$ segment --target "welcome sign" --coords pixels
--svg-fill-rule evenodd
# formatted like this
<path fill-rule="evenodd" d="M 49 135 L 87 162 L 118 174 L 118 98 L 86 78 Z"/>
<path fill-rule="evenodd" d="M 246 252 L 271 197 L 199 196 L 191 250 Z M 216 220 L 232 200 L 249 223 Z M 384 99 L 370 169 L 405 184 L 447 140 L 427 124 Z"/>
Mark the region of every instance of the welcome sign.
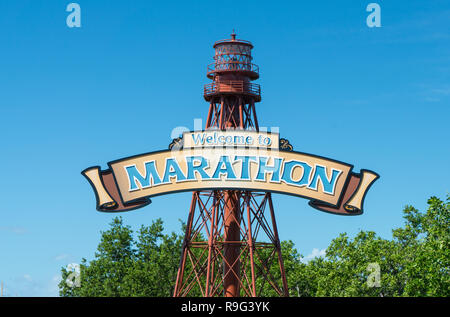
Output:
<path fill-rule="evenodd" d="M 206 131 L 188 132 L 183 134 L 182 145 L 169 150 L 147 153 L 118 160 L 108 163 L 109 169 L 102 171 L 97 165 L 81 172 L 89 181 L 93 188 L 97 198 L 97 209 L 101 211 L 125 211 L 142 207 L 150 203 L 150 198 L 159 195 L 187 191 L 224 189 L 237 190 L 267 191 L 303 197 L 310 200 L 310 205 L 318 210 L 339 214 L 356 215 L 362 213 L 365 194 L 374 181 L 380 176 L 370 170 L 363 170 L 359 173 L 354 173 L 352 165 L 326 158 L 309 154 L 280 149 L 279 134 L 240 130 L 223 131 L 215 130 Z"/>

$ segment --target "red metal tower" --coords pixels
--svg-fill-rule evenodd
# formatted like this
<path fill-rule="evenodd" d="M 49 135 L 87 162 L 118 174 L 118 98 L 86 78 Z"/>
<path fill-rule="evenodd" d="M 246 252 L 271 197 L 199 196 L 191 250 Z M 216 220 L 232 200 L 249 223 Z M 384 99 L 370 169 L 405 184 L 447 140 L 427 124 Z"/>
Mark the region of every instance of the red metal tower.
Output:
<path fill-rule="evenodd" d="M 288 296 L 288 289 L 272 201 L 271 193 L 242 190 L 214 190 L 193 192 L 174 293 L 175 297 L 200 295 L 205 297 L 222 296 L 230 297 L 247 296 L 260 296 L 263 289 L 268 287 L 280 296 Z M 207 66 L 207 77 L 214 81 L 204 86 L 204 99 L 210 103 L 205 129 L 246 129 L 259 131 L 255 107 L 255 103 L 261 100 L 260 85 L 250 82 L 259 78 L 259 67 L 251 63 L 252 59 L 251 52 L 253 46 L 250 42 L 237 39 L 233 31 L 230 39 L 219 41 L 214 44 L 215 54 L 215 62 Z"/>

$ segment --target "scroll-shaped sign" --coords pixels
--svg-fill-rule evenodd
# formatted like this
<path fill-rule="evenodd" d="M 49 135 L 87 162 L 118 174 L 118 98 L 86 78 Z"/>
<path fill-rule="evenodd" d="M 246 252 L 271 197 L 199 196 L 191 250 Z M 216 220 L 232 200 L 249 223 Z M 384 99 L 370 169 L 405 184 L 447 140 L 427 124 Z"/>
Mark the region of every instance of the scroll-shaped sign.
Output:
<path fill-rule="evenodd" d="M 234 131 L 204 131 L 184 133 L 181 146 L 176 149 L 147 153 L 118 160 L 108 163 L 109 169 L 103 171 L 97 166 L 86 169 L 81 173 L 88 179 L 94 190 L 97 198 L 97 209 L 101 211 L 125 211 L 142 207 L 150 203 L 150 197 L 177 192 L 203 190 L 245 190 L 266 191 L 292 195 L 310 199 L 310 205 L 319 210 L 337 214 L 356 215 L 362 213 L 365 194 L 373 183 L 379 176 L 372 171 L 364 170 L 357 174 L 352 172 L 353 165 L 318 156 L 292 151 L 280 150 L 279 134 L 232 130 Z"/>

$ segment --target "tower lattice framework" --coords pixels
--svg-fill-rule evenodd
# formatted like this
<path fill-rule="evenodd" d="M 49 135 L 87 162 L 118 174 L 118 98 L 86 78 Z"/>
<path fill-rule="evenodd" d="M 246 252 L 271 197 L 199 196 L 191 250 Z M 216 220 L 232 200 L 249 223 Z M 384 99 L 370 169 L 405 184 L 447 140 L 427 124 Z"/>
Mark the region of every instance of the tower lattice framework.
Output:
<path fill-rule="evenodd" d="M 271 194 L 270 192 L 239 190 L 210 190 L 193 192 L 174 292 L 176 297 L 201 295 L 205 297 L 222 296 L 230 297 L 247 296 L 261 296 L 263 290 L 270 289 L 280 296 L 288 296 L 288 289 Z M 204 86 L 204 99 L 210 103 L 205 129 L 244 129 L 260 131 L 254 105 L 261 100 L 260 85 L 251 82 L 259 78 L 259 67 L 251 63 L 252 59 L 251 52 L 253 46 L 250 42 L 237 39 L 233 32 L 230 39 L 219 41 L 214 44 L 215 53 L 214 62 L 207 67 L 207 77 L 214 81 Z"/>

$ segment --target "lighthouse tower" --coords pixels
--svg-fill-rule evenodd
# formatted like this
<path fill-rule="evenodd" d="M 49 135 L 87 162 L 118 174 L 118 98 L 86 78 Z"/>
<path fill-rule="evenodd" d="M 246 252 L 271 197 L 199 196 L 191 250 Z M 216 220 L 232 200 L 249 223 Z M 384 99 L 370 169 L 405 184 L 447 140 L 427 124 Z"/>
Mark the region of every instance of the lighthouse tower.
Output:
<path fill-rule="evenodd" d="M 288 290 L 271 193 L 243 190 L 209 190 L 193 192 L 191 201 L 174 293 L 174 297 L 191 296 L 202 296 L 206 297 L 221 296 L 229 297 L 250 296 L 260 296 L 263 290 L 275 296 L 288 296 Z M 230 39 L 218 41 L 212 46 L 215 50 L 214 62 L 207 67 L 207 77 L 213 81 L 204 86 L 204 99 L 210 104 L 205 129 L 225 130 L 230 129 L 259 130 L 255 104 L 261 101 L 261 90 L 259 85 L 252 81 L 259 79 L 259 67 L 252 63 L 252 53 L 253 46 L 250 42 L 238 39 L 233 31 Z"/>

